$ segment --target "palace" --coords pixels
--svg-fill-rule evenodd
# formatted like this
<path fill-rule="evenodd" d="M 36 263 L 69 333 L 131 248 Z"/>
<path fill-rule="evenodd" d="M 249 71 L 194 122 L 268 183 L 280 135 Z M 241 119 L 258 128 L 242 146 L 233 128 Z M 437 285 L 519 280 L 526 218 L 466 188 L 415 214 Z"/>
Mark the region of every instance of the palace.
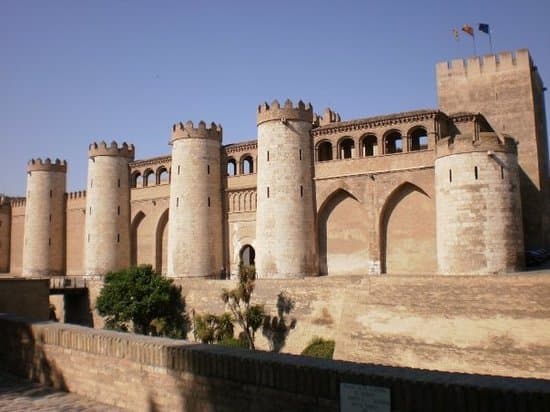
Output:
<path fill-rule="evenodd" d="M 28 277 L 58 275 L 95 276 L 136 264 L 150 264 L 168 277 L 218 277 L 223 267 L 234 275 L 240 263 L 255 264 L 259 278 L 299 278 L 308 276 L 393 273 L 400 274 L 483 274 L 508 272 L 523 268 L 525 248 L 549 246 L 548 150 L 543 84 L 527 50 L 439 63 L 435 73 L 440 107 L 344 121 L 331 108 L 318 115 L 310 104 L 274 101 L 256 108 L 257 140 L 223 145 L 221 125 L 189 122 L 175 124 L 171 130 L 171 155 L 135 161 L 134 145 L 100 142 L 89 145 L 87 190 L 66 194 L 67 163 L 33 158 L 29 163 L 26 198 L 3 198 L 0 202 L 0 271 Z"/>

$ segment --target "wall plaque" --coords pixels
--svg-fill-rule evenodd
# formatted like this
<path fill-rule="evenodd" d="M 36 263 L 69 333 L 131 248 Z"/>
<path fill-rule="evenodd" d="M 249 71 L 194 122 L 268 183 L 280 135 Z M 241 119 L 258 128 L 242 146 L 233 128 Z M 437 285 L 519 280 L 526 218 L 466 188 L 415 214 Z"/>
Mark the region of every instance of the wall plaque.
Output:
<path fill-rule="evenodd" d="M 385 387 L 353 384 L 345 383 L 340 383 L 340 412 L 391 412 L 391 398 L 390 389 Z"/>

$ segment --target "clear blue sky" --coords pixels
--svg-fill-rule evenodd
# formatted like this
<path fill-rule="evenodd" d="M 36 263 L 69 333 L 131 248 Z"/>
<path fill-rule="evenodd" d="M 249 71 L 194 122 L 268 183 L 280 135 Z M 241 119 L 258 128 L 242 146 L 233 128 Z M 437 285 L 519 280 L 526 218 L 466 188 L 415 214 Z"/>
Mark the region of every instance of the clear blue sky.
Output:
<path fill-rule="evenodd" d="M 471 38 L 464 36 L 456 43 L 452 36 L 452 27 L 483 22 L 491 24 L 495 49 L 499 51 L 529 48 L 543 78 L 550 87 L 550 2 L 541 0 L 443 1 L 273 1 L 53 1 L 1 0 L 0 10 L 0 191 L 10 195 L 21 195 L 25 192 L 27 160 L 34 157 L 60 157 L 69 161 L 68 191 L 85 189 L 87 149 L 89 143 L 98 140 L 128 141 L 136 145 L 138 159 L 168 153 L 169 128 L 175 121 L 200 120 L 220 122 L 224 128 L 224 143 L 256 138 L 255 109 L 260 102 L 275 98 L 311 101 L 317 113 L 329 105 L 347 119 L 437 106 L 434 66 L 439 61 L 473 55 Z M 478 54 L 489 53 L 488 38 L 480 32 L 477 36 Z"/>

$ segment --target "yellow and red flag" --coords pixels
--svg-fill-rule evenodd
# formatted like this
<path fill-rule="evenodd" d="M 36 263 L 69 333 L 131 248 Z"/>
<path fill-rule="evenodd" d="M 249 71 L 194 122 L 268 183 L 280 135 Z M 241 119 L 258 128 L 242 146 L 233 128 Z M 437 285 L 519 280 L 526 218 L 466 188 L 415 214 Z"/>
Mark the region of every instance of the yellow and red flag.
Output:
<path fill-rule="evenodd" d="M 465 24 L 464 26 L 463 24 L 462 31 L 463 31 L 473 37 L 474 37 L 474 31 L 473 27 L 467 24 Z"/>

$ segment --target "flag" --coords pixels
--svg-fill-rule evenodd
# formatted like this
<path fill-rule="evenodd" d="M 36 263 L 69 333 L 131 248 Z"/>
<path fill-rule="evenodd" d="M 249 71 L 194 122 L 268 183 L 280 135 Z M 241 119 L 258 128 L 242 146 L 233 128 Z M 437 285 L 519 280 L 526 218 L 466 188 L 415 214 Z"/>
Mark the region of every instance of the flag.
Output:
<path fill-rule="evenodd" d="M 488 24 L 480 23 L 479 22 L 478 30 L 487 34 L 491 33 L 490 32 L 489 26 Z"/>
<path fill-rule="evenodd" d="M 456 41 L 457 40 L 458 42 L 459 38 L 459 31 L 455 28 L 453 28 L 453 35 Z"/>
<path fill-rule="evenodd" d="M 466 24 L 462 27 L 462 31 L 466 32 L 468 34 L 473 37 L 474 37 L 474 31 L 473 27 L 467 24 Z"/>

